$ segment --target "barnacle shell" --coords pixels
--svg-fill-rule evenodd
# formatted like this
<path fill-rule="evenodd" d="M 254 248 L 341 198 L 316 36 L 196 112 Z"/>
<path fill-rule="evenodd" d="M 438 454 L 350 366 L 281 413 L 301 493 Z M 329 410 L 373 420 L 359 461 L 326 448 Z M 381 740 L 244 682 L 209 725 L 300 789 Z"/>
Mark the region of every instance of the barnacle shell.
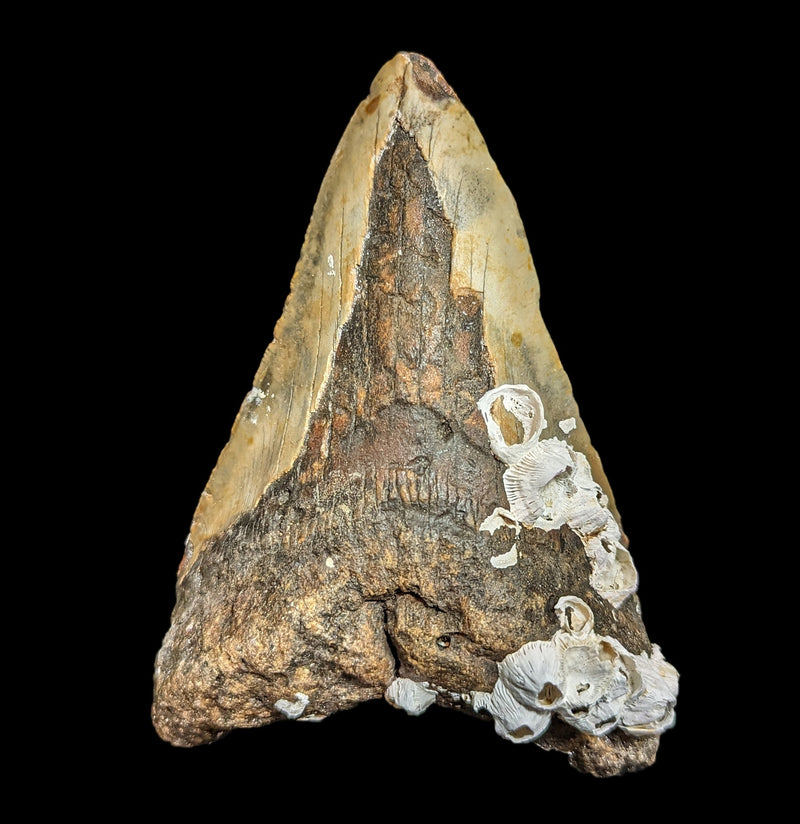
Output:
<path fill-rule="evenodd" d="M 592 611 L 582 599 L 574 596 L 564 596 L 559 599 L 554 608 L 563 632 L 575 638 L 585 638 L 593 633 L 594 623 L 594 616 Z"/>
<path fill-rule="evenodd" d="M 617 725 L 628 695 L 629 681 L 622 659 L 610 644 L 597 640 L 596 636 L 587 643 L 580 643 L 566 647 L 562 653 L 562 687 L 564 691 L 564 702 L 558 709 L 559 716 L 573 726 L 589 734 L 598 735 L 611 731 Z"/>
<path fill-rule="evenodd" d="M 486 424 L 490 445 L 495 455 L 508 466 L 502 477 L 511 519 L 517 525 L 552 530 L 566 525 L 581 537 L 586 554 L 592 565 L 592 587 L 618 609 L 638 587 L 638 575 L 629 553 L 623 544 L 621 530 L 608 505 L 608 498 L 599 484 L 593 479 L 591 467 L 585 455 L 557 437 L 538 440 L 546 424 L 543 405 L 539 395 L 527 385 L 502 385 L 486 393 L 477 403 Z M 493 532 L 500 524 L 495 516 L 504 510 L 497 509 L 479 528 Z M 513 434 L 518 441 L 509 440 Z"/>
<path fill-rule="evenodd" d="M 513 695 L 504 681 L 499 679 L 489 698 L 485 708 L 491 713 L 495 721 L 495 731 L 502 737 L 515 743 L 526 743 L 540 737 L 548 728 L 552 719 L 551 713 L 538 711 L 519 702 Z"/>
<path fill-rule="evenodd" d="M 514 464 L 507 469 L 503 476 L 504 486 L 511 511 L 516 519 L 522 523 L 531 526 L 547 511 L 552 511 L 553 507 L 544 499 L 543 492 L 554 479 L 574 464 L 567 445 L 555 439 L 533 444 L 526 453 Z"/>
<path fill-rule="evenodd" d="M 529 740 L 538 728 L 541 734 L 548 728 L 541 715 L 556 715 L 571 726 L 593 736 L 601 736 L 619 727 L 633 735 L 658 734 L 673 725 L 678 688 L 678 672 L 665 661 L 659 648 L 654 645 L 652 656 L 631 654 L 618 640 L 594 633 L 594 615 L 589 606 L 577 596 L 563 596 L 555 606 L 561 627 L 550 640 L 529 642 L 503 659 L 498 666 L 498 678 L 490 695 L 476 701 L 475 706 L 492 712 L 498 733 L 512 740 Z"/>
<path fill-rule="evenodd" d="M 527 385 L 503 385 L 484 394 L 477 404 L 486 424 L 492 450 L 500 460 L 509 465 L 514 464 L 523 457 L 533 444 L 537 442 L 540 434 L 546 424 L 542 402 L 538 394 Z M 502 425 L 506 416 L 501 415 L 503 409 L 512 415 L 520 424 L 522 431 L 521 441 L 508 443 L 505 436 L 510 433 L 510 428 Z M 502 406 L 496 405 L 499 401 Z"/>
<path fill-rule="evenodd" d="M 420 683 L 407 678 L 395 678 L 388 687 L 385 693 L 386 700 L 395 707 L 405 710 L 407 714 L 415 716 L 422 714 L 429 706 L 435 702 L 437 694 L 434 690 L 430 689 L 426 683 Z"/>
<path fill-rule="evenodd" d="M 543 711 L 551 711 L 563 701 L 563 692 L 558 685 L 561 678 L 561 654 L 552 641 L 535 641 L 526 644 L 515 652 L 508 655 L 498 666 L 500 680 L 517 701 L 528 707 Z"/>
<path fill-rule="evenodd" d="M 675 724 L 675 697 L 678 691 L 678 671 L 664 659 L 663 653 L 658 645 L 653 645 L 652 655 L 648 657 L 643 653 L 633 658 L 635 670 L 641 680 L 641 687 L 623 709 L 620 725 L 626 732 L 632 735 L 660 734 Z"/>

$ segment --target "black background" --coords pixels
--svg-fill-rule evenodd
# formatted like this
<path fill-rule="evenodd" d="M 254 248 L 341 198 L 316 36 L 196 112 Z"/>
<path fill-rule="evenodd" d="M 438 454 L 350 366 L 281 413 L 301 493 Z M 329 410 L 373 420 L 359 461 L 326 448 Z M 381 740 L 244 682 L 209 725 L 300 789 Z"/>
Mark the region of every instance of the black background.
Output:
<path fill-rule="evenodd" d="M 100 306 L 87 350 L 104 427 L 98 450 L 113 467 L 97 484 L 98 508 L 113 521 L 98 543 L 96 561 L 108 581 L 97 601 L 85 661 L 104 673 L 75 673 L 81 711 L 93 717 L 88 732 L 101 778 L 123 806 L 273 815 L 286 804 L 308 816 L 342 814 L 351 818 L 533 816 L 541 809 L 624 816 L 628 804 L 681 805 L 681 789 L 699 787 L 704 773 L 710 686 L 700 672 L 714 607 L 703 602 L 702 547 L 721 539 L 707 519 L 703 480 L 715 457 L 707 440 L 716 347 L 702 295 L 723 276 L 707 226 L 720 172 L 717 137 L 730 95 L 724 65 L 706 58 L 710 30 L 680 19 L 547 18 L 534 12 L 526 21 L 492 8 L 462 23 L 457 9 L 435 17 L 407 7 L 393 21 L 310 14 L 305 22 L 207 17 L 115 21 L 101 41 L 71 55 L 77 70 L 55 95 L 74 94 L 65 114 L 80 163 L 64 173 L 71 186 L 83 185 L 93 206 L 71 249 L 86 250 L 87 267 L 100 276 Z M 663 735 L 656 765 L 640 773 L 601 781 L 571 770 L 564 755 L 499 740 L 490 724 L 435 708 L 413 719 L 379 701 L 315 724 L 283 723 L 233 734 L 210 746 L 182 751 L 159 740 L 149 722 L 153 661 L 169 622 L 177 567 L 192 514 L 279 317 L 317 192 L 337 142 L 379 68 L 399 50 L 419 51 L 433 61 L 470 111 L 519 207 L 541 284 L 541 309 L 616 497 L 640 579 L 639 591 L 647 633 L 682 674 L 676 727 Z M 115 637 L 101 666 L 88 650 L 112 626 Z"/>

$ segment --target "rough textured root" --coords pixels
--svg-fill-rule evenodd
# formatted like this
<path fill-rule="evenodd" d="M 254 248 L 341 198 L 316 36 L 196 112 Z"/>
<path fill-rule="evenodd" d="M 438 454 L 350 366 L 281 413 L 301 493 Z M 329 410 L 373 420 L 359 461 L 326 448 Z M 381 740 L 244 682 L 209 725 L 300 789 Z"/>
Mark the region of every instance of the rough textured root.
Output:
<path fill-rule="evenodd" d="M 613 732 L 608 735 L 600 737 L 587 736 L 576 732 L 564 724 L 554 722 L 547 734 L 536 742 L 543 750 L 553 750 L 566 754 L 571 766 L 580 772 L 601 778 L 611 777 L 640 771 L 652 765 L 655 761 L 660 742 L 660 736 L 653 736 L 634 738 L 619 732 Z"/>

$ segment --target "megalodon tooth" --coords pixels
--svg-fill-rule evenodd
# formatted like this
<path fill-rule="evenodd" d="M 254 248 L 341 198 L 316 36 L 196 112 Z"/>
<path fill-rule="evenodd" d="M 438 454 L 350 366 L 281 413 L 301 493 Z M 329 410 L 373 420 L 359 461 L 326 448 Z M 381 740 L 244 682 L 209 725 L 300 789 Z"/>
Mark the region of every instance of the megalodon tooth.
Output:
<path fill-rule="evenodd" d="M 283 312 L 196 509 L 177 574 L 176 603 L 155 665 L 152 719 L 160 738 L 180 748 L 208 744 L 234 730 L 289 720 L 319 720 L 377 698 L 416 716 L 436 704 L 488 721 L 505 740 L 567 752 L 576 769 L 605 777 L 652 765 L 662 733 L 674 726 L 679 674 L 648 636 L 639 610 L 638 577 L 613 494 L 539 309 L 539 282 L 517 206 L 468 111 L 431 61 L 418 54 L 400 53 L 382 67 L 344 132 L 322 182 Z"/>

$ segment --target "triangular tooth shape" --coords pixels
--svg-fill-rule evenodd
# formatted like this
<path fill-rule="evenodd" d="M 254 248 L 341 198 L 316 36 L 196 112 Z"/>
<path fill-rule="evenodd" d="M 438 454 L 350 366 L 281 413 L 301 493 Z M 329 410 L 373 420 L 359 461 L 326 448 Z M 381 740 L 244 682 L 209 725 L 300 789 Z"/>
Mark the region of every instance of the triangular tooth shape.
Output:
<path fill-rule="evenodd" d="M 323 181 L 281 319 L 196 510 L 178 574 L 177 602 L 156 663 L 153 720 L 160 737 L 180 747 L 212 742 L 233 729 L 289 718 L 319 719 L 378 697 L 415 715 L 434 703 L 491 719 L 502 738 L 569 752 L 576 768 L 600 775 L 617 774 L 652 764 L 661 733 L 673 724 L 679 675 L 647 637 L 638 609 L 637 576 L 610 489 L 575 403 L 570 384 L 539 312 L 539 287 L 521 218 L 472 118 L 429 59 L 402 52 L 382 68 L 344 133 Z"/>

